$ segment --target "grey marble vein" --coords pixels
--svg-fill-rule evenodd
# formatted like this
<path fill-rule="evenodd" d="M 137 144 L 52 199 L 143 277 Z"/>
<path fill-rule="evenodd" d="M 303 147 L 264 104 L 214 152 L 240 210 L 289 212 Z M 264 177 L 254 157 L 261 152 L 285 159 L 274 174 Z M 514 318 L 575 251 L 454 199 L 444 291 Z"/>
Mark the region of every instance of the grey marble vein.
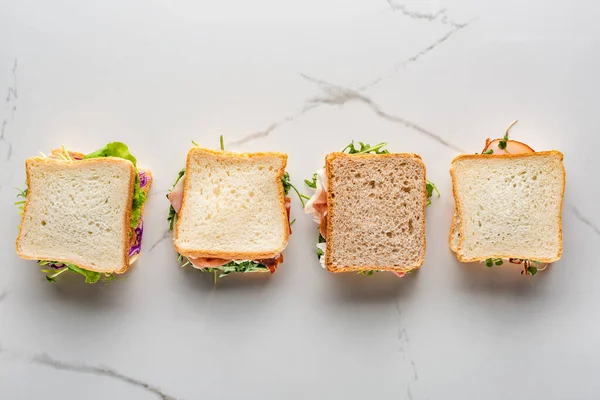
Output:
<path fill-rule="evenodd" d="M 43 354 L 32 357 L 31 361 L 38 364 L 54 369 L 108 377 L 112 378 L 143 389 L 155 395 L 162 400 L 176 400 L 176 398 L 166 394 L 158 388 L 150 384 L 123 374 L 122 374 L 115 370 L 107 367 L 102 367 L 90 366 L 82 364 L 73 364 L 54 359 L 46 354 Z"/>
<path fill-rule="evenodd" d="M 566 206 L 573 214 L 579 221 L 586 225 L 598 236 L 600 236 L 600 228 L 599 228 L 581 213 L 574 205 L 567 203 Z"/>
<path fill-rule="evenodd" d="M 390 7 L 393 11 L 399 11 L 404 15 L 410 18 L 415 19 L 422 19 L 431 22 L 435 21 L 439 19 L 439 22 L 445 25 L 450 25 L 454 27 L 462 27 L 466 24 L 457 22 L 453 20 L 449 17 L 445 8 L 441 9 L 434 13 L 426 13 L 410 10 L 407 5 L 403 4 L 399 4 L 393 0 L 387 0 Z"/>
<path fill-rule="evenodd" d="M 11 115 L 11 119 L 14 120 L 14 115 L 17 108 L 16 103 L 16 99 L 18 98 L 17 83 L 17 74 L 18 60 L 15 58 L 12 70 L 13 80 L 12 86 L 8 87 L 8 92 L 5 103 L 7 109 L 10 109 Z M 5 135 L 8 124 L 8 120 L 5 118 L 2 122 L 0 129 L 0 144 L 3 143 L 7 146 L 7 153 L 5 161 L 10 161 L 13 153 L 12 144 L 13 143 L 9 142 Z"/>
<path fill-rule="evenodd" d="M 157 246 L 165 240 L 172 237 L 172 231 L 169 229 L 164 232 L 163 236 L 156 241 L 152 244 L 148 251 L 148 253 L 152 252 Z"/>
<path fill-rule="evenodd" d="M 463 151 L 451 144 L 437 135 L 430 132 L 416 124 L 406 120 L 386 113 L 381 110 L 367 97 L 359 93 L 366 91 L 392 76 L 408 65 L 415 62 L 425 55 L 429 53 L 445 42 L 461 30 L 469 26 L 475 19 L 465 23 L 458 23 L 448 19 L 445 8 L 434 14 L 425 14 L 410 12 L 404 6 L 388 1 L 392 7 L 401 11 L 405 14 L 413 18 L 422 18 L 430 20 L 435 20 L 442 15 L 441 22 L 452 25 L 452 29 L 443 36 L 407 59 L 395 65 L 390 73 L 378 77 L 368 82 L 358 86 L 356 90 L 346 89 L 345 93 L 335 90 L 341 95 L 334 99 L 322 99 L 316 98 L 310 99 L 300 112 L 271 124 L 264 130 L 250 133 L 237 140 L 228 143 L 228 146 L 238 146 L 260 138 L 267 137 L 274 131 L 286 123 L 294 121 L 303 116 L 308 112 L 322 105 L 331 104 L 342 105 L 351 100 L 356 100 L 361 101 L 369 106 L 378 116 L 393 122 L 400 123 L 410 128 L 418 131 L 431 137 L 445 146 L 454 150 Z M 314 82 L 314 83 L 321 82 L 302 74 L 304 78 Z"/>
<path fill-rule="evenodd" d="M 413 400 L 413 397 L 410 386 L 411 385 L 407 386 L 407 395 L 409 400 Z"/>
<path fill-rule="evenodd" d="M 448 148 L 460 152 L 465 152 L 465 151 L 447 141 L 439 135 L 434 133 L 411 121 L 385 112 L 367 96 L 355 90 L 351 89 L 313 78 L 303 74 L 304 78 L 317 85 L 321 90 L 322 94 L 314 97 L 308 100 L 304 110 L 312 109 L 317 105 L 335 105 L 342 106 L 349 102 L 356 101 L 364 104 L 370 108 L 376 115 L 391 122 L 397 123 L 427 136 Z"/>
<path fill-rule="evenodd" d="M 8 290 L 4 291 L 3 290 L 0 294 L 0 303 L 5 300 L 8 294 Z"/>
<path fill-rule="evenodd" d="M 417 381 L 419 379 L 416 367 L 416 364 L 414 360 L 411 360 L 410 362 L 413 370 L 414 376 L 414 380 Z"/>
<path fill-rule="evenodd" d="M 431 52 L 444 43 L 457 33 L 476 21 L 476 19 L 474 19 L 458 26 L 454 27 L 444 35 L 433 42 L 408 58 L 395 65 L 390 72 L 374 79 L 358 87 L 358 91 L 365 91 L 373 87 L 392 76 L 410 64 L 415 62 L 427 54 Z"/>

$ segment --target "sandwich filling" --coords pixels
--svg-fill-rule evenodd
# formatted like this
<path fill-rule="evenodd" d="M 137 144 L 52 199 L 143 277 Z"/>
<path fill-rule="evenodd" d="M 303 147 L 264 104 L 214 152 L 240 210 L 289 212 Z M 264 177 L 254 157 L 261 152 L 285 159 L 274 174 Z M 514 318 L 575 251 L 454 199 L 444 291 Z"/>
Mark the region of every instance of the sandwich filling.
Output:
<path fill-rule="evenodd" d="M 237 260 L 214 258 L 197 258 L 182 254 L 178 254 L 178 261 L 182 263 L 182 267 L 189 265 L 201 271 L 213 273 L 215 279 L 226 276 L 232 273 L 267 272 L 274 274 L 279 264 L 283 262 L 283 253 L 268 259 L 246 260 Z M 168 220 L 170 224 L 170 230 L 174 229 L 175 221 L 181 210 L 184 195 L 185 175 L 185 168 L 180 171 L 172 190 L 166 195 L 171 205 Z M 285 205 L 289 224 L 290 234 L 293 221 L 290 222 L 291 199 L 287 196 L 291 188 L 297 191 L 289 181 L 289 174 L 286 172 L 282 181 L 285 196 Z M 298 196 L 303 196 L 299 192 Z"/>
<path fill-rule="evenodd" d="M 136 167 L 137 173 L 135 181 L 130 223 L 129 265 L 133 264 L 139 256 L 141 249 L 143 230 L 143 222 L 142 213 L 153 178 L 149 170 L 143 170 Z M 129 151 L 125 144 L 117 142 L 112 142 L 100 150 L 86 155 L 78 152 L 69 151 L 64 148 L 52 150 L 49 155 L 39 154 L 44 157 L 61 160 L 68 162 L 77 162 L 88 159 L 103 157 L 117 157 L 129 160 L 136 166 L 136 159 Z M 70 271 L 84 276 L 86 283 L 95 283 L 100 280 L 109 281 L 114 279 L 114 273 L 103 273 L 87 270 L 76 265 L 48 260 L 39 260 L 38 264 L 45 268 L 41 271 L 46 273 L 46 279 L 50 282 L 55 282 L 57 276 L 65 272 Z M 17 194 L 24 199 L 15 203 L 20 206 L 20 214 L 24 212 L 28 189 L 26 189 Z"/>
<path fill-rule="evenodd" d="M 218 279 L 233 273 L 268 272 L 272 274 L 276 271 L 279 264 L 283 262 L 283 254 L 279 254 L 272 258 L 267 259 L 247 260 L 237 260 L 214 258 L 200 258 L 178 253 L 177 261 L 181 263 L 183 267 L 190 265 L 199 271 L 212 273 L 216 284 Z M 185 168 L 180 171 L 171 191 L 166 196 L 171 204 L 170 206 L 168 219 L 170 226 L 170 230 L 173 231 L 173 240 L 175 240 L 175 233 L 174 229 L 176 220 L 181 210 L 184 196 L 185 178 L 186 171 Z M 289 175 L 286 171 L 281 182 L 283 187 L 285 198 L 285 205 L 289 227 L 289 233 L 292 233 L 291 226 L 295 221 L 290 221 L 291 199 L 287 196 L 292 188 L 297 194 L 304 207 L 304 200 L 309 198 L 301 193 L 292 185 Z M 220 150 L 225 151 L 223 136 L 220 136 Z M 195 142 L 191 142 L 196 146 Z"/>
<path fill-rule="evenodd" d="M 486 139 L 485 147 L 481 153 L 483 155 L 489 155 L 493 154 L 500 155 L 532 153 L 536 151 L 526 144 L 521 142 L 509 139 L 509 130 L 519 121 L 515 120 L 507 129 L 504 136 L 501 138 L 493 139 Z M 529 275 L 534 276 L 537 272 L 545 269 L 548 264 L 544 264 L 533 260 L 526 260 L 514 258 L 509 258 L 508 262 L 515 264 L 522 265 L 523 268 L 520 275 Z M 503 259 L 498 259 L 490 258 L 485 261 L 485 265 L 490 268 L 494 266 L 498 266 L 503 265 L 504 261 Z M 459 232 L 457 236 L 461 236 Z"/>
<path fill-rule="evenodd" d="M 312 214 L 314 222 L 319 225 L 319 236 L 317 246 L 317 255 L 322 268 L 326 268 L 325 262 L 327 243 L 327 222 L 328 200 L 328 188 L 327 175 L 324 168 L 319 170 L 313 175 L 312 180 L 305 180 L 305 184 L 309 187 L 315 190 L 312 196 L 306 203 L 304 209 L 305 213 Z M 385 149 L 388 143 L 383 143 L 373 146 L 359 142 L 360 148 L 357 148 L 353 142 L 341 151 L 351 154 L 366 154 L 370 153 L 381 154 L 389 154 L 389 150 Z M 431 204 L 430 199 L 435 191 L 439 197 L 439 192 L 435 185 L 427 180 L 427 186 L 428 198 L 427 205 Z M 358 273 L 370 276 L 379 271 L 370 270 L 372 271 L 362 271 Z M 391 272 L 395 275 L 401 278 L 413 270 L 406 272 Z"/>

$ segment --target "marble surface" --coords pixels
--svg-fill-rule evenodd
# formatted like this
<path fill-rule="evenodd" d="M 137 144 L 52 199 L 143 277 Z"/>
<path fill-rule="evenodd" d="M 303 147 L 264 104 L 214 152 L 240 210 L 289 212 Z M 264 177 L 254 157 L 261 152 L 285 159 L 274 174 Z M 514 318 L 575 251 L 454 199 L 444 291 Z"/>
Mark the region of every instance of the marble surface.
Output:
<path fill-rule="evenodd" d="M 366 399 L 596 399 L 600 397 L 600 270 L 599 265 L 600 215 L 596 206 L 600 193 L 596 178 L 600 125 L 597 112 L 600 31 L 598 2 L 496 1 L 305 0 L 300 2 L 268 0 L 155 0 L 53 1 L 1 0 L 0 11 L 0 189 L 0 399 Z M 192 140 L 215 148 L 222 133 L 230 150 L 280 150 L 289 153 L 288 170 L 297 186 L 323 163 L 325 153 L 343 148 L 352 139 L 374 143 L 388 141 L 390 150 L 419 153 L 427 165 L 428 178 L 438 185 L 443 195 L 427 210 L 427 256 L 423 269 L 401 280 L 389 274 L 333 276 L 321 269 L 313 252 L 317 228 L 295 200 L 292 212 L 297 221 L 281 268 L 273 277 L 232 276 L 213 287 L 210 277 L 178 267 L 167 230 L 168 203 L 164 196 L 182 165 Z M 24 185 L 24 159 L 61 144 L 88 153 L 113 140 L 125 141 L 143 166 L 151 167 L 156 179 L 147 205 L 145 243 L 138 264 L 125 278 L 107 285 L 86 285 L 76 275 L 49 285 L 35 263 L 18 259 L 13 248 L 19 222 L 13 189 Z M 518 267 L 486 268 L 480 265 L 458 263 L 446 244 L 453 208 L 448 167 L 458 152 L 479 152 L 486 137 L 499 136 L 516 117 L 520 120 L 511 135 L 537 149 L 560 149 L 564 154 L 567 173 L 563 259 L 533 279 L 520 277 Z"/>

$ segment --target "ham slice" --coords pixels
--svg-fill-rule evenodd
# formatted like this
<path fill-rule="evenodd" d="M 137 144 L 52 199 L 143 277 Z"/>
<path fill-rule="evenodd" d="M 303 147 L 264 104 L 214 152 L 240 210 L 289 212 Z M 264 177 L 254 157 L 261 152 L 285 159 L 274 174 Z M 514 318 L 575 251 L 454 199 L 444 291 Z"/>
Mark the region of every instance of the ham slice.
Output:
<path fill-rule="evenodd" d="M 194 267 L 198 269 L 211 268 L 216 268 L 224 265 L 230 262 L 232 260 L 228 260 L 216 258 L 199 258 L 187 257 L 190 262 Z"/>
<path fill-rule="evenodd" d="M 181 208 L 183 199 L 183 194 L 185 178 L 185 175 L 183 175 L 172 190 L 168 195 L 168 198 L 176 213 L 178 214 Z"/>
<path fill-rule="evenodd" d="M 488 150 L 493 150 L 493 154 L 515 154 L 530 153 L 535 151 L 532 148 L 525 144 L 517 141 L 512 140 L 508 140 L 507 144 L 505 149 L 501 149 L 497 146 L 502 139 L 496 139 L 492 140 L 487 138 L 486 145 L 482 153 Z"/>
<path fill-rule="evenodd" d="M 327 178 L 324 168 L 317 171 L 316 189 L 314 194 L 308 201 L 305 206 L 305 212 L 309 214 L 313 214 L 313 218 L 315 222 L 320 224 L 325 215 L 327 211 L 327 191 L 328 189 Z"/>

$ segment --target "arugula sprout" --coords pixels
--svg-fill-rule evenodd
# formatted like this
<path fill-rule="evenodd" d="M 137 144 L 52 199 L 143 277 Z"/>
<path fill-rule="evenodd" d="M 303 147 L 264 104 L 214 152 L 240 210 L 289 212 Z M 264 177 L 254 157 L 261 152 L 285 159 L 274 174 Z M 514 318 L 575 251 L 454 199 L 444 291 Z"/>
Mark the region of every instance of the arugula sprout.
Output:
<path fill-rule="evenodd" d="M 116 157 L 125 159 L 131 161 L 136 168 L 137 161 L 135 157 L 130 153 L 128 148 L 124 143 L 118 142 L 111 142 L 101 149 L 84 156 L 83 159 L 89 159 L 107 157 Z M 130 226 L 133 230 L 136 228 L 141 217 L 141 208 L 147 199 L 145 192 L 141 189 L 140 184 L 139 175 L 137 172 L 134 185 L 134 193 L 132 203 Z"/>
<path fill-rule="evenodd" d="M 485 263 L 487 267 L 491 267 L 490 268 L 495 265 L 499 266 L 502 265 L 503 265 L 503 260 L 500 258 L 495 259 L 493 258 L 489 258 L 491 259 L 487 259 Z"/>
<path fill-rule="evenodd" d="M 169 214 L 167 219 L 169 222 L 170 230 L 173 230 L 176 216 L 177 214 L 174 209 L 172 205 L 171 205 L 169 210 Z M 174 184 L 173 183 L 173 188 L 175 187 L 180 180 L 185 174 L 186 171 L 184 167 L 179 173 L 177 178 Z M 169 195 L 172 191 L 172 188 L 166 196 L 168 200 Z"/>
<path fill-rule="evenodd" d="M 21 216 L 24 212 L 24 211 L 26 200 L 28 193 L 28 188 L 22 190 L 18 188 L 14 188 L 19 192 L 16 197 L 18 198 L 22 198 L 25 200 L 22 200 L 14 202 L 14 205 L 18 205 L 19 207 L 19 213 Z"/>
<path fill-rule="evenodd" d="M 388 150 L 383 148 L 388 145 L 386 143 L 381 143 L 374 146 L 370 146 L 369 144 L 365 144 L 362 142 L 358 142 L 360 149 L 356 149 L 356 148 L 353 140 L 351 143 L 342 150 L 342 152 L 348 152 L 348 154 L 365 154 L 369 153 L 382 154 L 389 154 Z"/>
<path fill-rule="evenodd" d="M 324 255 L 324 251 L 317 247 L 317 256 L 319 260 L 320 258 L 320 257 Z M 326 239 L 323 237 L 321 233 L 319 233 L 319 236 L 318 243 L 326 243 Z"/>
<path fill-rule="evenodd" d="M 46 261 L 40 260 L 37 265 L 44 266 L 49 265 L 58 266 L 63 265 L 63 267 L 57 270 L 56 269 L 45 269 L 41 271 L 46 273 L 46 280 L 49 282 L 56 282 L 56 277 L 67 271 L 79 274 L 85 276 L 85 283 L 91 284 L 96 283 L 100 280 L 107 282 L 112 280 L 116 277 L 110 273 L 102 273 L 86 270 L 73 264 L 54 261 Z"/>
<path fill-rule="evenodd" d="M 305 206 L 305 199 L 307 200 L 311 198 L 299 192 L 299 190 L 291 183 L 289 173 L 285 172 L 283 177 L 281 181 L 283 186 L 285 196 L 286 194 L 286 197 L 292 188 L 295 191 L 297 195 L 300 200 L 303 207 Z"/>
<path fill-rule="evenodd" d="M 509 132 L 512 127 L 518 122 L 518 120 L 514 120 L 509 126 L 506 130 L 504 137 L 499 141 L 498 146 L 498 147 L 503 150 L 507 152 L 505 153 L 511 154 L 506 150 L 507 146 L 507 143 L 509 139 Z"/>
<path fill-rule="evenodd" d="M 234 273 L 266 272 L 271 270 L 268 267 L 257 262 L 248 260 L 249 261 L 232 261 L 222 266 L 213 268 L 205 268 L 197 269 L 201 272 L 212 274 L 215 285 L 219 279 Z M 180 253 L 178 256 L 178 261 L 181 262 L 184 258 Z M 190 264 L 192 264 L 185 258 L 188 261 L 181 266 L 184 267 Z"/>
<path fill-rule="evenodd" d="M 304 181 L 306 185 L 307 186 L 313 189 L 316 189 L 317 181 L 317 174 L 316 172 L 313 176 L 311 181 L 305 179 Z"/>
<path fill-rule="evenodd" d="M 428 180 L 426 180 L 427 197 L 427 201 L 426 206 L 432 205 L 431 204 L 431 200 L 430 200 L 433 195 L 434 190 L 437 194 L 439 198 L 441 195 L 438 189 L 435 184 Z"/>

